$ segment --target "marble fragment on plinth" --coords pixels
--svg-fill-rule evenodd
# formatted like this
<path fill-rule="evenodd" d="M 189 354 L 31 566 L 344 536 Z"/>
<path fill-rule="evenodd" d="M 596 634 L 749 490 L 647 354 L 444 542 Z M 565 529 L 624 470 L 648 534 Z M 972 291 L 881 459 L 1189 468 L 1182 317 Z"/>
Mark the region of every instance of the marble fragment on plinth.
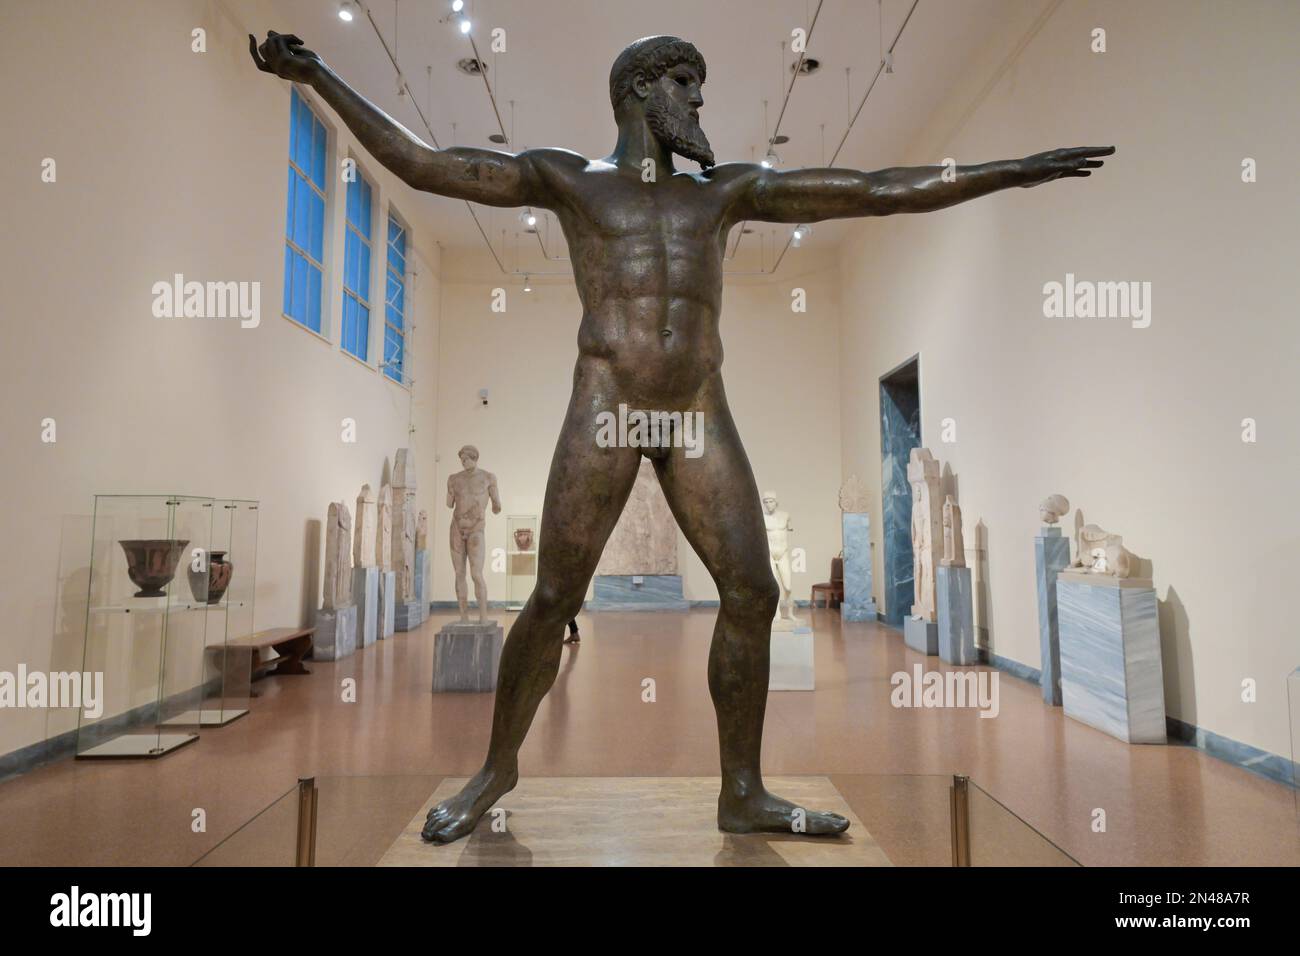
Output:
<path fill-rule="evenodd" d="M 791 630 L 773 627 L 770 636 L 770 646 L 769 691 L 810 691 L 815 689 L 814 642 L 812 629 L 805 624 Z"/>
<path fill-rule="evenodd" d="M 362 649 L 371 645 L 379 639 L 379 614 L 380 610 L 379 589 L 380 573 L 378 567 L 354 567 L 352 589 L 357 616 L 356 635 L 356 649 Z"/>
<path fill-rule="evenodd" d="M 904 641 L 906 646 L 915 651 L 931 656 L 938 655 L 938 627 L 937 622 L 928 621 L 908 615 L 904 620 Z"/>
<path fill-rule="evenodd" d="M 495 690 L 504 636 L 503 628 L 495 621 L 480 622 L 453 622 L 446 625 L 435 636 L 434 664 L 432 688 L 433 692 L 489 692 Z"/>
<path fill-rule="evenodd" d="M 972 571 L 968 566 L 941 566 L 937 569 L 936 580 L 937 620 L 938 630 L 938 657 L 948 663 L 958 665 L 972 665 L 977 663 L 973 618 Z"/>
<path fill-rule="evenodd" d="M 721 781 L 716 777 L 644 777 L 520 778 L 516 788 L 497 802 L 505 814 L 486 813 L 471 836 L 447 845 L 425 844 L 419 836 L 430 808 L 457 793 L 466 782 L 466 778 L 445 778 L 380 860 L 379 866 L 469 867 L 476 866 L 890 866 L 890 860 L 828 777 L 765 776 L 765 786 L 799 806 L 839 813 L 850 820 L 849 830 L 836 836 L 807 837 L 794 834 L 730 834 L 717 830 L 717 801 Z"/>
<path fill-rule="evenodd" d="M 395 631 L 396 601 L 396 573 L 390 570 L 385 572 L 381 570 L 379 576 L 378 635 L 378 639 L 385 639 L 392 636 Z"/>
<path fill-rule="evenodd" d="M 318 609 L 315 620 L 315 632 L 313 638 L 312 659 L 316 661 L 331 661 L 345 658 L 353 654 L 357 647 L 357 608 L 355 604 L 346 607 L 330 609 L 324 608 Z"/>
<path fill-rule="evenodd" d="M 1057 594 L 1059 615 L 1062 704 L 1066 715 L 1130 743 L 1164 743 L 1167 736 L 1161 651 L 1155 590 L 1148 583 L 1102 575 L 1083 575 L 1066 572 L 1057 577 Z"/>
<path fill-rule="evenodd" d="M 594 593 L 590 608 L 594 611 L 638 611 L 689 610 L 689 602 L 683 598 L 681 575 L 648 575 L 597 575 L 594 580 Z"/>
<path fill-rule="evenodd" d="M 1060 642 L 1057 587 L 1057 577 L 1070 563 L 1070 543 L 1059 527 L 1044 527 L 1035 539 L 1035 557 L 1041 668 L 1040 684 L 1044 701 L 1055 707 L 1062 704 L 1060 676 Z"/>
<path fill-rule="evenodd" d="M 877 621 L 877 608 L 873 595 L 873 572 L 871 548 L 870 517 L 867 513 L 842 512 L 842 524 L 844 595 L 841 610 L 842 621 Z"/>

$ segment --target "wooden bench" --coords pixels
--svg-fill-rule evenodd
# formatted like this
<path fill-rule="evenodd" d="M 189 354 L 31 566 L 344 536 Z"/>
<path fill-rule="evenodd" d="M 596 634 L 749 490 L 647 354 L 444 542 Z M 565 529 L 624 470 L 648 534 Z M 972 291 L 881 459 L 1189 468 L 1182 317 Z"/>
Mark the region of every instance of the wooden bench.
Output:
<path fill-rule="evenodd" d="M 265 630 L 230 641 L 225 645 L 229 649 L 248 649 L 251 653 L 251 677 L 254 681 L 265 674 L 282 675 L 310 674 L 309 670 L 303 665 L 302 660 L 312 647 L 315 627 L 301 628 L 274 628 Z M 272 648 L 278 656 L 268 660 L 265 652 Z"/>

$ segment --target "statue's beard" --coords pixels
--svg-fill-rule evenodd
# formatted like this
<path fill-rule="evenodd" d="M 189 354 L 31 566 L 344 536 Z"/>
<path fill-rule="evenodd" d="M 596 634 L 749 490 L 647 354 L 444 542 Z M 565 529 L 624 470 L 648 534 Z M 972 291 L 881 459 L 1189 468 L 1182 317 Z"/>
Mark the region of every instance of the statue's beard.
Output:
<path fill-rule="evenodd" d="M 699 124 L 688 115 L 683 115 L 677 111 L 667 95 L 655 89 L 648 100 L 645 114 L 648 125 L 657 139 L 677 154 L 706 168 L 714 166 L 714 156 L 709 143 Z"/>

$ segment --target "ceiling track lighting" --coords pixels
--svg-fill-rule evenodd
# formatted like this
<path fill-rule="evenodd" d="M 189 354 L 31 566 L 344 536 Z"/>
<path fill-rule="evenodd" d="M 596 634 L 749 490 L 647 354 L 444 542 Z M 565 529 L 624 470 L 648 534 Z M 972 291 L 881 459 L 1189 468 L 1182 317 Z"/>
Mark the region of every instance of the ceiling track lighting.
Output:
<path fill-rule="evenodd" d="M 342 0 L 339 5 L 337 13 L 340 20 L 351 23 L 354 20 L 356 11 L 356 3 L 351 0 Z"/>

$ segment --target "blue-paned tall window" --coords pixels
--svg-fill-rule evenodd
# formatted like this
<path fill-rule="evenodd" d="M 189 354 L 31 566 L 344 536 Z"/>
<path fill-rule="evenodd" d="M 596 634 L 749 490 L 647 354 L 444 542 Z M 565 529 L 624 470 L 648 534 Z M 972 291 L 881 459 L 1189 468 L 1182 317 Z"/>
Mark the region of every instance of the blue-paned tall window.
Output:
<path fill-rule="evenodd" d="M 368 359 L 369 320 L 371 309 L 370 295 L 372 218 L 372 187 L 358 172 L 354 181 L 350 182 L 347 189 L 345 247 L 345 270 L 343 284 L 342 323 L 342 348 L 363 361 Z"/>
<path fill-rule="evenodd" d="M 286 240 L 284 259 L 284 313 L 315 332 L 321 333 L 323 252 L 325 230 L 326 178 L 326 129 L 295 88 L 291 93 L 291 121 Z"/>
<path fill-rule="evenodd" d="M 390 213 L 387 228 L 387 252 L 384 345 L 384 373 L 396 381 L 405 382 L 405 339 L 407 327 L 405 319 L 405 286 L 407 241 L 406 228 Z"/>

